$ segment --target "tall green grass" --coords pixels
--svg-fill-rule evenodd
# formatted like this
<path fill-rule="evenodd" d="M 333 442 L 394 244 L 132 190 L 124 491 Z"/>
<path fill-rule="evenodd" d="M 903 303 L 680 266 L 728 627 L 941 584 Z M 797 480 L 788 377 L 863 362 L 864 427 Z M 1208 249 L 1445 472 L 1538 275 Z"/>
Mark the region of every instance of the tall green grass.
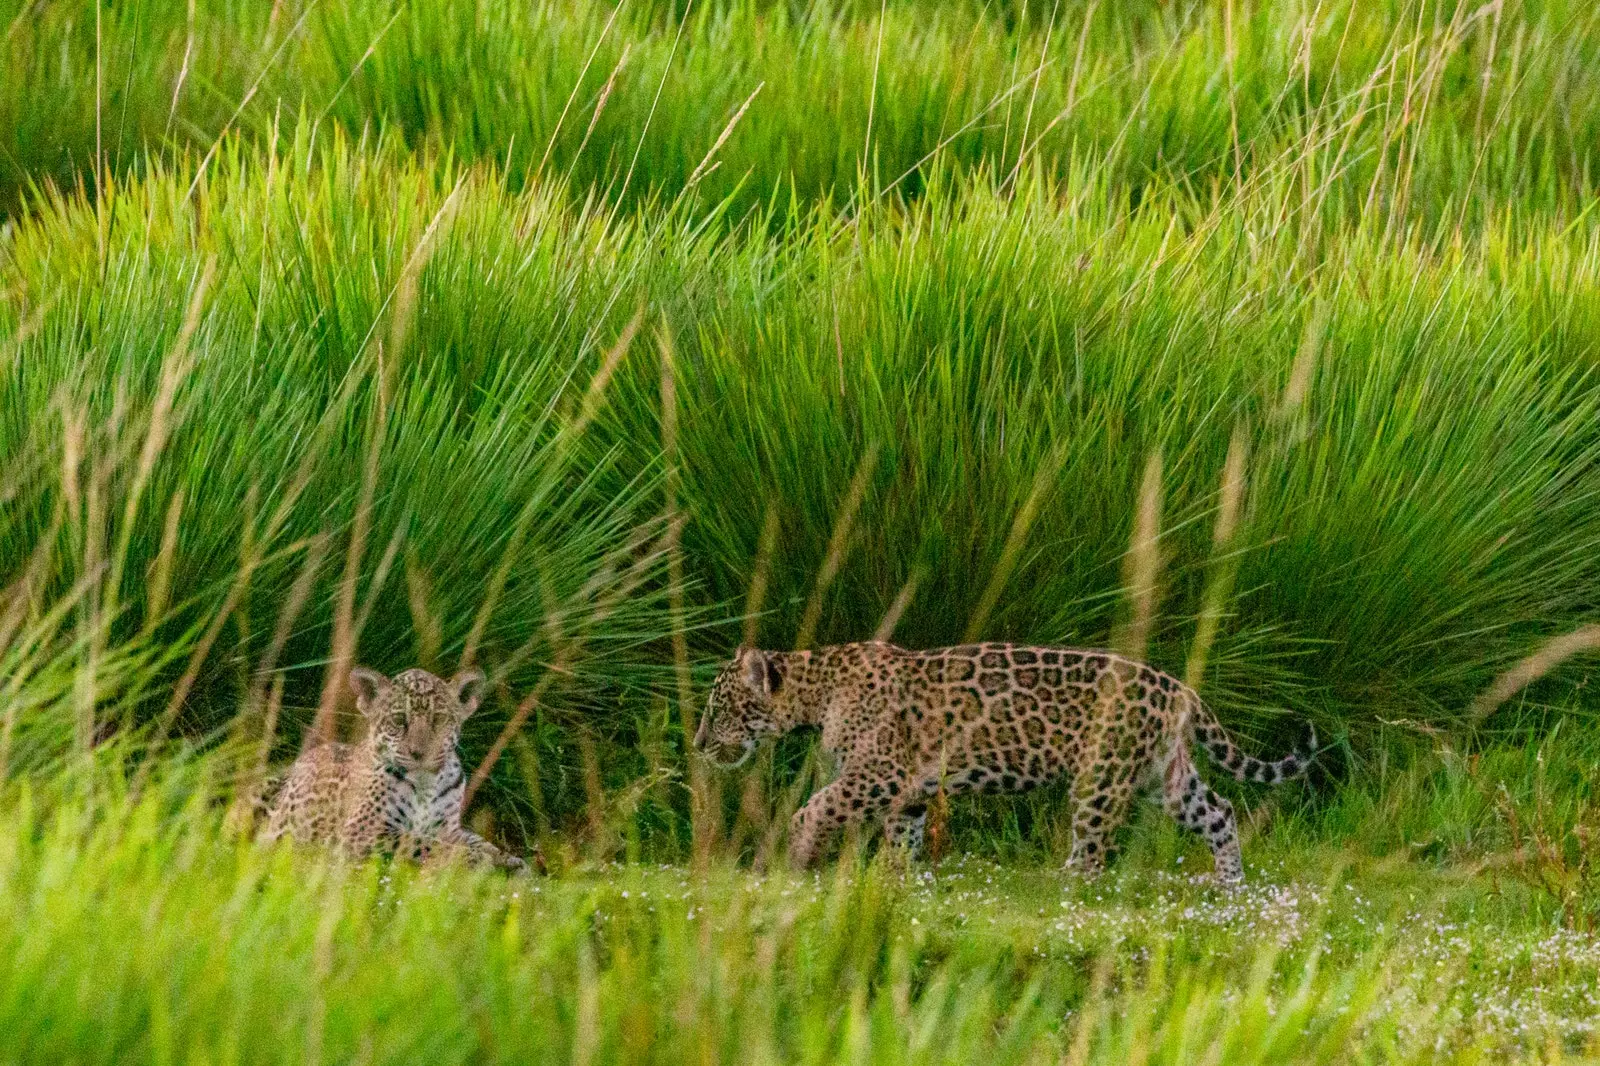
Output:
<path fill-rule="evenodd" d="M 98 8 L 63 2 L 12 6 L 5 18 L 1 161 L 16 209 L 0 235 L 0 563 L 15 691 L 7 743 L 37 766 L 122 728 L 168 737 L 262 736 L 282 756 L 312 717 L 347 712 L 338 681 L 350 663 L 491 666 L 497 696 L 469 729 L 469 761 L 492 750 L 499 807 L 544 828 L 615 791 L 676 826 L 686 779 L 677 739 L 695 704 L 694 674 L 745 633 L 767 644 L 856 639 L 884 630 L 916 646 L 980 637 L 1104 644 L 1137 632 L 1153 662 L 1195 676 L 1229 721 L 1269 743 L 1277 719 L 1311 717 L 1358 759 L 1378 753 L 1385 730 L 1464 734 L 1482 723 L 1472 699 L 1546 637 L 1595 621 L 1600 573 L 1596 282 L 1600 229 L 1587 209 L 1596 117 L 1594 12 L 1566 3 L 956 6 L 627 6 L 373 4 Z M 1544 703 L 1582 676 L 1572 670 L 1527 697 Z M 1155 544 L 1130 567 L 1130 541 Z"/>
<path fill-rule="evenodd" d="M 94 633 L 89 652 L 164 633 L 184 648 L 162 689 L 119 717 L 202 733 L 231 721 L 243 698 L 258 718 L 272 676 L 287 671 L 285 727 L 328 704 L 351 657 L 393 668 L 472 654 L 507 684 L 468 740 L 481 752 L 521 702 L 545 748 L 548 802 L 584 803 L 579 726 L 633 754 L 603 759 L 613 785 L 677 763 L 672 739 L 696 697 L 674 677 L 674 638 L 702 663 L 737 641 L 747 588 L 763 567 L 768 591 L 752 630 L 766 644 L 865 638 L 900 598 L 896 637 L 917 646 L 981 637 L 1094 644 L 1110 641 L 1120 618 L 1125 557 L 1148 456 L 1162 455 L 1160 553 L 1149 657 L 1182 671 L 1210 582 L 1229 577 L 1202 689 L 1237 726 L 1310 716 L 1365 756 L 1385 728 L 1468 730 L 1472 696 L 1543 638 L 1595 618 L 1600 581 L 1594 223 L 1498 223 L 1469 239 L 1442 232 L 1397 243 L 1382 222 L 1346 226 L 1315 268 L 1303 260 L 1309 227 L 1278 218 L 1271 193 L 1243 193 L 1204 213 L 1176 190 L 1128 215 L 1096 174 L 1055 182 L 1032 172 L 1007 196 L 985 180 L 933 186 L 914 207 L 879 203 L 850 220 L 806 209 L 724 230 L 683 204 L 622 216 L 556 188 L 511 192 L 500 175 L 301 129 L 289 150 L 258 157 L 231 139 L 204 170 L 161 171 L 108 197 L 53 196 L 4 236 L 0 441 L 11 460 L 0 560 L 13 576 L 50 545 L 26 600 L 39 608 L 87 580 L 96 590 L 65 632 Z M 1212 532 L 1234 437 L 1246 445 L 1238 532 L 1219 550 Z M 159 435 L 150 432 L 166 381 L 174 398 Z"/>
<path fill-rule="evenodd" d="M 398 131 L 411 145 L 499 163 L 516 186 L 554 176 L 636 203 L 685 195 L 706 206 L 731 199 L 736 216 L 775 200 L 843 202 L 857 195 L 857 177 L 913 194 L 937 173 L 983 171 L 1004 182 L 1033 162 L 1057 177 L 1093 162 L 1125 205 L 1172 184 L 1205 199 L 1226 188 L 1278 183 L 1294 191 L 1287 208 L 1338 221 L 1374 211 L 1394 217 L 1398 231 L 1415 221 L 1484 223 L 1506 212 L 1578 212 L 1593 194 L 1600 129 L 1600 20 L 1581 0 L 1518 0 L 1487 6 L 1455 0 L 1340 0 L 1223 4 L 1062 0 L 996 3 L 744 2 L 581 4 L 367 0 L 349 4 L 91 4 L 76 0 L 8 0 L 0 9 L 0 204 L 13 210 L 33 182 L 94 185 L 97 160 L 117 175 L 181 153 L 204 154 L 224 130 L 246 130 L 259 142 L 278 137 L 280 117 L 301 115 L 321 129 Z"/>

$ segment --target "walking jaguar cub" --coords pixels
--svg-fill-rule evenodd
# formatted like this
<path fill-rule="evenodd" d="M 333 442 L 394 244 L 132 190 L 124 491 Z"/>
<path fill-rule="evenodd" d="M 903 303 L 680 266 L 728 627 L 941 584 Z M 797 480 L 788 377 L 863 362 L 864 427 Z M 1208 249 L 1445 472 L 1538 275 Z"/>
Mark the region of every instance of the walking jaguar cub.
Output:
<path fill-rule="evenodd" d="M 787 653 L 742 648 L 715 679 L 694 746 L 720 765 L 738 766 L 762 739 L 808 725 L 821 726 L 823 749 L 839 763 L 839 777 L 813 795 L 791 822 L 789 863 L 802 868 L 816 859 L 830 834 L 882 813 L 887 840 L 917 850 L 921 844 L 927 802 L 942 786 L 947 793 L 1017 791 L 1070 775 L 1073 811 L 1071 865 L 1091 877 L 1103 867 L 1112 833 L 1124 820 L 1135 794 L 1159 787 L 1167 810 L 1179 823 L 1207 839 L 1220 881 L 1238 881 L 1243 873 L 1234 812 L 1198 775 L 1190 753 L 1196 742 L 1239 780 L 1275 783 L 1304 771 L 1316 742 L 1273 763 L 1241 754 L 1193 689 L 1165 673 L 1110 652 L 990 643 L 914 652 L 883 642 L 867 642 Z"/>
<path fill-rule="evenodd" d="M 287 834 L 300 841 L 333 844 L 358 857 L 383 849 L 420 860 L 457 855 L 472 863 L 526 871 L 524 860 L 503 851 L 460 825 L 465 780 L 457 750 L 461 724 L 478 707 L 484 676 L 472 669 L 446 682 L 422 669 L 407 670 L 391 680 L 374 671 L 356 667 L 349 680 L 368 725 L 367 737 L 359 744 L 325 743 L 303 753 L 290 769 L 270 809 L 263 839 L 270 841 Z"/>

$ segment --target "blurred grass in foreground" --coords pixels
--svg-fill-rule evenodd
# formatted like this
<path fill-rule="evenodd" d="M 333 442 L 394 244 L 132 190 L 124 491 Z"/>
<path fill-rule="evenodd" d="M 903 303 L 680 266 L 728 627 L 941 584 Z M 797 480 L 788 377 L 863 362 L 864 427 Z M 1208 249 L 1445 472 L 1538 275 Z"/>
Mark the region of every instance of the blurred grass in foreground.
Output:
<path fill-rule="evenodd" d="M 1419 775 L 1353 785 L 1321 823 L 1292 816 L 1247 844 L 1251 884 L 1231 895 L 1179 875 L 1205 859 L 1203 847 L 1152 817 L 1133 831 L 1132 850 L 1105 880 L 1086 887 L 1049 867 L 963 858 L 908 873 L 851 858 L 820 875 L 759 877 L 724 867 L 568 865 L 551 879 L 516 879 L 376 864 L 348 868 L 316 852 L 266 851 L 225 838 L 206 760 L 178 759 L 135 801 L 106 762 L 11 789 L 0 823 L 0 948 L 8 962 L 0 990 L 0 1025 L 9 1062 L 905 1062 L 1328 1062 L 1593 1061 L 1600 939 L 1564 924 L 1551 899 L 1516 877 L 1503 820 L 1465 800 L 1498 776 L 1525 803 L 1541 788 L 1565 802 L 1581 796 L 1561 776 L 1595 755 L 1570 739 L 1538 749 L 1494 749 L 1481 767 L 1448 760 Z M 1392 824 L 1371 803 L 1438 818 L 1441 832 L 1477 832 L 1471 845 L 1384 854 Z M 1321 836 L 1339 819 L 1359 830 L 1344 847 Z"/>

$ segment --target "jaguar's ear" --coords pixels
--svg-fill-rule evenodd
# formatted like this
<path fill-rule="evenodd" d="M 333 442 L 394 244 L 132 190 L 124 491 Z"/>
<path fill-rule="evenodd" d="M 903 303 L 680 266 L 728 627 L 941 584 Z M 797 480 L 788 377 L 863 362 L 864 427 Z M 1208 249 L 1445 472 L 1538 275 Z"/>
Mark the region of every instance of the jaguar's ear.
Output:
<path fill-rule="evenodd" d="M 387 689 L 391 683 L 385 676 L 373 670 L 362 667 L 355 667 L 350 671 L 349 684 L 357 699 L 358 708 L 364 713 Z"/>
<path fill-rule="evenodd" d="M 742 653 L 746 679 L 751 688 L 768 696 L 778 694 L 783 682 L 783 674 L 773 654 L 755 649 L 744 649 Z"/>
<path fill-rule="evenodd" d="M 462 709 L 461 717 L 463 720 L 472 714 L 480 704 L 486 681 L 484 673 L 480 669 L 473 668 L 461 672 L 454 676 L 449 683 L 449 687 L 461 705 Z"/>

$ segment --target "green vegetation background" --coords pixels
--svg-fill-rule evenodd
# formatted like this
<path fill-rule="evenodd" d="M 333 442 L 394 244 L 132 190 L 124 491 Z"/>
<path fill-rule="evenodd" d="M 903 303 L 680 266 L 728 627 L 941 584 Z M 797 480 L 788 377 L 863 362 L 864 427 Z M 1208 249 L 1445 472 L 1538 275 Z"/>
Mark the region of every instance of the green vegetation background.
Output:
<path fill-rule="evenodd" d="M 810 778 L 801 744 L 784 745 L 744 783 L 708 778 L 681 752 L 710 668 L 743 638 L 775 646 L 867 638 L 888 618 L 911 646 L 984 638 L 1091 644 L 1128 641 L 1139 602 L 1154 602 L 1146 656 L 1194 677 L 1227 724 L 1264 749 L 1288 742 L 1306 717 L 1331 741 L 1312 786 L 1257 807 L 1282 816 L 1266 847 L 1361 845 L 1451 862 L 1564 849 L 1501 914 L 1579 927 L 1597 912 L 1582 828 L 1592 784 L 1572 769 L 1550 796 L 1527 752 L 1581 768 L 1592 754 L 1591 626 L 1600 621 L 1600 173 L 1600 9 L 1575 0 L 1179 2 L 626 4 L 0 0 L 0 773 L 8 794 L 104 834 L 102 803 L 164 823 L 165 801 L 104 799 L 201 772 L 220 804 L 262 764 L 290 759 L 319 706 L 358 729 L 337 682 L 343 666 L 487 665 L 496 695 L 467 728 L 467 764 L 494 759 L 474 817 L 515 844 L 543 840 L 558 863 L 752 852 Z M 958 806 L 957 843 L 1007 857 L 1060 851 L 1059 796 Z M 1498 708 L 1473 702 L 1515 663 L 1573 632 L 1577 651 Z M 28 807 L 10 821 L 13 899 L 45 822 Z M 1130 554 L 1142 489 L 1159 492 L 1160 538 Z M 1476 758 L 1523 775 L 1504 796 Z M 1157 562 L 1152 597 L 1133 587 L 1140 560 Z M 1003 1013 L 1028 983 L 988 985 Z M 1051 994 L 1081 1001 L 1092 966 Z"/>

